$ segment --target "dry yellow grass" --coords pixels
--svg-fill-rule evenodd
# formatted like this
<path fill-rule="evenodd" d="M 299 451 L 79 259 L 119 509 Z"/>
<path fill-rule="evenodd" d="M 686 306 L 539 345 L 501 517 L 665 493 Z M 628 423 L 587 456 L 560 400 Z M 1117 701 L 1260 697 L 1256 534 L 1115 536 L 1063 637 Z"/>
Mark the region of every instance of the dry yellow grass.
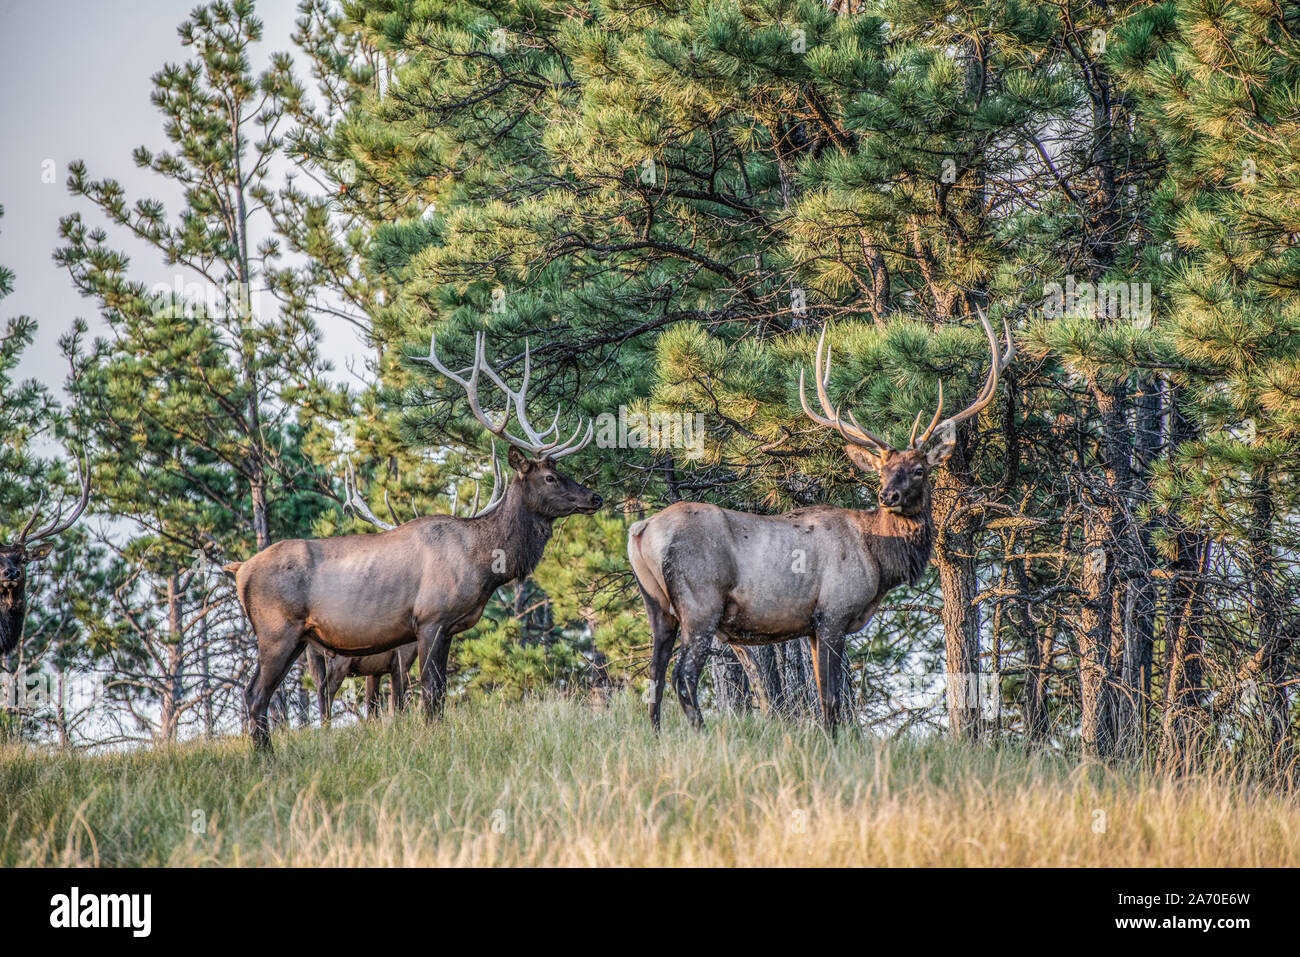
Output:
<path fill-rule="evenodd" d="M 693 732 L 674 714 L 659 739 L 650 734 L 639 702 L 623 697 L 602 709 L 558 699 L 460 704 L 433 726 L 414 716 L 371 726 L 280 735 L 274 757 L 259 757 L 240 739 L 99 757 L 0 750 L 0 864 L 393 866 L 398 865 L 948 865 L 1209 866 L 1300 865 L 1300 810 L 1295 797 L 1245 784 L 1223 771 L 1181 778 L 1077 764 L 1063 757 L 937 741 L 887 741 L 846 734 L 832 741 L 817 728 L 750 717 L 715 718 L 705 734 Z"/>

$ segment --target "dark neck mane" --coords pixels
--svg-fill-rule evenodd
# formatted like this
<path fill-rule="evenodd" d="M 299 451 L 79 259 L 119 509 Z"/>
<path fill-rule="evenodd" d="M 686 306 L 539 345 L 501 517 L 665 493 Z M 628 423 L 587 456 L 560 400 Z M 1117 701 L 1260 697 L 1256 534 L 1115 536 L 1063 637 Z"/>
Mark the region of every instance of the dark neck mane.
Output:
<path fill-rule="evenodd" d="M 517 481 L 508 487 L 500 505 L 481 520 L 490 532 L 487 538 L 489 549 L 501 548 L 505 555 L 504 572 L 494 572 L 494 577 L 500 578 L 500 584 L 515 580 L 522 580 L 532 573 L 540 561 L 553 530 L 553 520 L 536 514 L 525 505 L 522 486 Z M 490 553 L 487 560 L 491 563 L 493 557 Z"/>
<path fill-rule="evenodd" d="M 874 509 L 863 513 L 868 519 L 865 530 L 875 540 L 872 551 L 880 566 L 882 575 L 881 592 L 903 584 L 915 585 L 926 570 L 931 556 L 934 529 L 931 510 L 928 505 L 915 515 L 901 515 L 881 509 Z"/>
<path fill-rule="evenodd" d="M 25 614 L 25 595 L 22 587 L 8 588 L 0 587 L 0 654 L 5 654 L 15 649 L 22 638 Z"/>

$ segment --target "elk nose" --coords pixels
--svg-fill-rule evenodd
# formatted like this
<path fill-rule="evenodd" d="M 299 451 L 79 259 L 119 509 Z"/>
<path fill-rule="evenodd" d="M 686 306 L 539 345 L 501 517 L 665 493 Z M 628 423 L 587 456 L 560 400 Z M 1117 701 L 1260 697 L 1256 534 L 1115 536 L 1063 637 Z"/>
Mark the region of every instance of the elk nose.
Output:
<path fill-rule="evenodd" d="M 881 492 L 881 499 L 882 503 L 887 506 L 893 506 L 898 504 L 901 498 L 901 493 L 896 490 L 892 489 Z"/>
<path fill-rule="evenodd" d="M 603 503 L 603 499 L 601 495 L 593 493 L 592 498 L 591 496 L 592 507 L 597 508 L 601 507 Z"/>

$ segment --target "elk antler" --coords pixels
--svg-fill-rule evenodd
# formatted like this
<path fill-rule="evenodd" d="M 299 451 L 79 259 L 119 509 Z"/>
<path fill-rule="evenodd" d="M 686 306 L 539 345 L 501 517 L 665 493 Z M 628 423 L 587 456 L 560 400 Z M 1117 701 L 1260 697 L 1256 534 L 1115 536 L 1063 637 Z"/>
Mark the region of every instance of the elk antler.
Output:
<path fill-rule="evenodd" d="M 522 385 L 517 391 L 510 388 L 503 378 L 486 362 L 485 333 L 478 332 L 475 341 L 475 358 L 472 367 L 459 374 L 446 367 L 436 354 L 436 334 L 432 334 L 428 356 L 411 356 L 415 360 L 431 364 L 440 373 L 458 385 L 465 391 L 475 418 L 491 433 L 511 445 L 533 456 L 556 459 L 578 452 L 590 442 L 594 434 L 594 424 L 588 419 L 584 436 L 582 423 L 567 441 L 547 441 L 547 437 L 559 432 L 559 411 L 550 427 L 540 433 L 532 426 L 527 416 L 525 402 L 530 373 L 530 351 L 526 341 Z M 493 420 L 480 406 L 477 388 L 480 373 L 484 374 L 506 395 L 506 407 L 499 423 Z M 521 438 L 506 431 L 512 403 L 520 427 L 525 437 Z M 469 371 L 469 379 L 462 378 L 464 372 Z"/>
<path fill-rule="evenodd" d="M 397 528 L 397 524 L 386 522 L 376 516 L 360 494 L 353 466 L 349 460 L 347 464 L 344 480 L 345 490 L 344 510 L 351 509 L 359 518 L 385 531 Z M 503 474 L 494 449 L 492 457 L 493 489 L 488 502 L 482 509 L 478 509 L 479 487 L 475 482 L 475 493 L 470 515 L 460 517 L 477 518 L 485 516 L 498 506 L 502 500 Z M 385 504 L 396 523 L 396 518 L 385 490 Z M 457 509 L 456 494 L 453 489 L 452 515 L 456 514 Z"/>
<path fill-rule="evenodd" d="M 91 482 L 88 464 L 84 472 L 81 460 L 74 458 L 81 490 L 79 502 L 69 517 L 62 518 L 63 496 L 61 495 L 52 520 L 44 527 L 33 533 L 30 531 L 39 519 L 45 498 L 45 489 L 41 490 L 35 510 L 18 537 L 17 545 L 25 545 L 60 534 L 74 524 L 87 507 L 90 498 Z"/>
<path fill-rule="evenodd" d="M 812 410 L 805 396 L 804 373 L 801 368 L 799 388 L 801 405 L 806 415 L 818 424 L 836 429 L 847 442 L 879 452 L 893 451 L 892 447 L 884 440 L 862 428 L 849 411 L 850 426 L 841 420 L 838 408 L 832 407 L 827 390 L 830 374 L 831 352 L 829 345 L 825 343 L 827 326 L 823 326 L 817 348 L 815 362 L 815 375 L 817 396 L 826 416 L 819 415 Z M 824 372 L 822 354 L 824 345 L 826 353 Z"/>
<path fill-rule="evenodd" d="M 345 490 L 345 499 L 343 505 L 345 511 L 350 508 L 361 519 L 385 531 L 395 529 L 397 525 L 380 520 L 371 510 L 359 492 L 352 463 L 348 461 L 344 480 Z"/>
<path fill-rule="evenodd" d="M 983 309 L 977 305 L 976 311 L 987 336 L 992 356 L 991 366 L 985 384 L 972 404 L 963 411 L 940 422 L 943 405 L 942 379 L 940 380 L 938 405 L 929 425 L 919 438 L 916 437 L 916 428 L 920 420 L 919 416 L 913 427 L 910 448 L 917 449 L 923 447 L 937 429 L 946 431 L 980 413 L 993 399 L 1001 375 L 1015 356 L 1014 344 L 1009 327 L 1004 317 L 1003 322 L 1007 348 L 1005 354 L 1000 356 L 997 337 Z"/>

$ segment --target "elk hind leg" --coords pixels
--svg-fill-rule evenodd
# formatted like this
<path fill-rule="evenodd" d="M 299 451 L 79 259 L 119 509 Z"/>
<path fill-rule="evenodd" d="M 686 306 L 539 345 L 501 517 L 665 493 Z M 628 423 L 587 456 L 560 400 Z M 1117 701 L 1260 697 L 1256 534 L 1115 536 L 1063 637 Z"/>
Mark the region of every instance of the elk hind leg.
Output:
<path fill-rule="evenodd" d="M 697 728 L 702 729 L 704 725 L 698 698 L 698 687 L 702 671 L 711 650 L 714 628 L 689 632 L 689 638 L 684 642 L 674 675 L 674 686 L 680 702 L 689 721 Z"/>
<path fill-rule="evenodd" d="M 259 660 L 252 679 L 245 695 L 251 731 L 255 746 L 259 750 L 270 750 L 268 709 L 273 695 L 291 666 L 305 648 L 302 625 L 286 621 L 277 631 L 259 635 Z"/>
<path fill-rule="evenodd" d="M 650 707 L 649 711 L 652 727 L 657 733 L 661 722 L 661 705 L 668 667 L 678 635 L 678 625 L 675 619 L 652 597 L 645 590 L 641 589 L 653 637 L 653 647 L 651 665 Z"/>

